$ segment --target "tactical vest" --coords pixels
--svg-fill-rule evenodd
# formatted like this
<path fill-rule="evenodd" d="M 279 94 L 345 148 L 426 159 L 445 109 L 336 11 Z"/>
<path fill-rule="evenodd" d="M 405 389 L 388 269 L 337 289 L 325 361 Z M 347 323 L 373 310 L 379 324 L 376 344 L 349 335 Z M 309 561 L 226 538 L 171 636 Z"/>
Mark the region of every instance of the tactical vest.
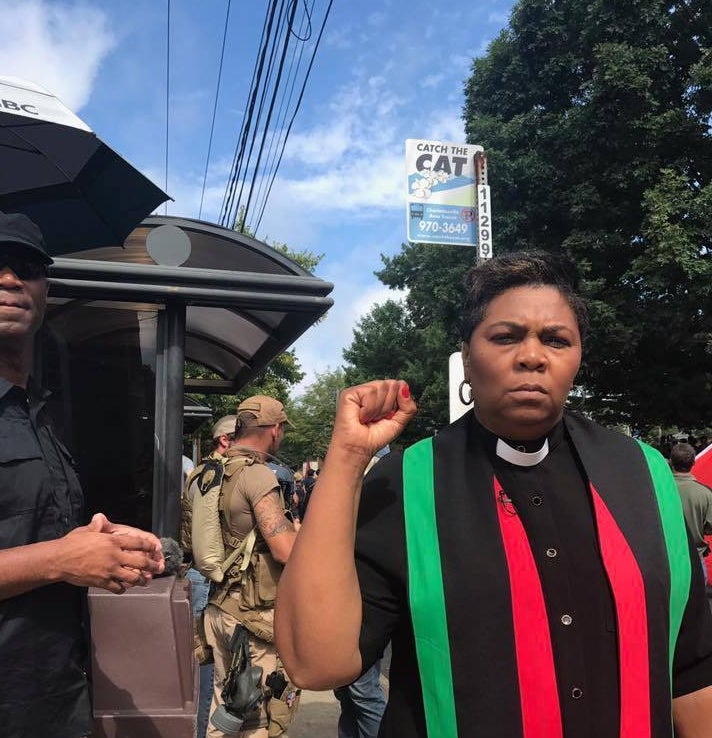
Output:
<path fill-rule="evenodd" d="M 257 455 L 248 453 L 221 458 L 207 466 L 215 473 L 205 473 L 200 482 L 200 467 L 197 471 L 198 489 L 203 495 L 202 504 L 193 504 L 192 532 L 195 567 L 214 583 L 209 602 L 235 617 L 262 640 L 273 641 L 273 632 L 264 630 L 262 619 L 249 617 L 251 611 L 274 608 L 277 584 L 283 566 L 275 561 L 256 525 L 243 539 L 232 535 L 229 517 L 233 496 L 240 493 L 237 487 L 247 467 L 263 463 Z M 239 600 L 229 595 L 239 590 Z M 210 529 L 210 535 L 201 532 Z M 275 488 L 279 484 L 275 476 Z"/>
<path fill-rule="evenodd" d="M 180 498 L 180 516 L 179 543 L 183 551 L 184 559 L 192 565 L 193 560 L 192 543 L 193 492 L 192 485 L 198 478 L 198 486 L 208 490 L 212 484 L 216 472 L 215 465 L 226 463 L 227 458 L 214 451 L 189 473 Z M 219 477 L 222 478 L 222 472 Z"/>

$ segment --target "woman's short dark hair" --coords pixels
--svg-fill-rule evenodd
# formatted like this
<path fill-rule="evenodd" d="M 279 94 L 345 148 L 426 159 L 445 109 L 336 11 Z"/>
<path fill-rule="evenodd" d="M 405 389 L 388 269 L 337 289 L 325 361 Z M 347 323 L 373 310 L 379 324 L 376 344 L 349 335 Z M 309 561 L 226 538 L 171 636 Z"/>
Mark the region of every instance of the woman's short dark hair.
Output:
<path fill-rule="evenodd" d="M 584 299 L 577 293 L 577 282 L 574 264 L 564 257 L 543 251 L 534 251 L 506 253 L 482 262 L 470 269 L 465 278 L 466 293 L 461 322 L 461 336 L 463 341 L 468 342 L 474 329 L 480 324 L 491 301 L 504 292 L 512 288 L 526 286 L 550 286 L 556 288 L 567 301 L 575 315 L 582 341 L 588 328 L 588 312 Z"/>

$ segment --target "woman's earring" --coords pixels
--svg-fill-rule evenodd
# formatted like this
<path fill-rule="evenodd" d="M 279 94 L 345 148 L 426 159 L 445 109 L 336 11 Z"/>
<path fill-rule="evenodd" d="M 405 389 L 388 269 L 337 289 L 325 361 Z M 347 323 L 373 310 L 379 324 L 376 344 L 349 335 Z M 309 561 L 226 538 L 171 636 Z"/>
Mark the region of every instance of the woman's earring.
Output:
<path fill-rule="evenodd" d="M 459 399 L 463 405 L 468 405 L 472 404 L 474 400 L 471 387 L 467 381 L 463 379 L 459 386 L 458 391 Z M 463 390 L 466 385 L 469 390 L 469 399 L 466 400 L 463 395 Z"/>

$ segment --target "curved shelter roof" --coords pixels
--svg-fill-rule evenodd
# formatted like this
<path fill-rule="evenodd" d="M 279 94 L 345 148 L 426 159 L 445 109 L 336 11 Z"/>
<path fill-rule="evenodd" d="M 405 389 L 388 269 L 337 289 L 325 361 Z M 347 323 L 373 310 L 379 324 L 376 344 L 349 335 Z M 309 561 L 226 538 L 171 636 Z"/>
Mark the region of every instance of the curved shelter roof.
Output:
<path fill-rule="evenodd" d="M 130 235 L 123 246 L 86 250 L 56 258 L 50 272 L 52 309 L 71 312 L 73 306 L 97 300 L 135 304 L 138 310 L 143 305 L 163 306 L 169 303 L 183 303 L 186 307 L 185 357 L 208 367 L 223 377 L 223 381 L 189 380 L 185 389 L 206 392 L 234 392 L 247 383 L 323 315 L 334 302 L 328 297 L 334 285 L 313 276 L 294 262 L 266 244 L 234 231 L 201 221 L 170 216 L 151 216 L 143 221 Z M 73 330 L 90 336 L 122 331 L 120 315 L 110 325 L 98 318 L 94 326 L 84 318 L 74 324 L 70 319 L 63 322 Z M 129 330 L 133 320 L 127 312 L 125 329 Z"/>

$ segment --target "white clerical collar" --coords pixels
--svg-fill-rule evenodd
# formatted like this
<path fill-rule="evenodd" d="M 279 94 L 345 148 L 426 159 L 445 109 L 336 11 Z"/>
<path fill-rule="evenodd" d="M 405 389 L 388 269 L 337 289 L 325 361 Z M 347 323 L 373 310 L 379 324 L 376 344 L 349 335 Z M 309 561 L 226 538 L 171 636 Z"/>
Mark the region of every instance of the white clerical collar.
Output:
<path fill-rule="evenodd" d="M 519 466 L 528 467 L 533 466 L 541 462 L 549 454 L 549 446 L 548 439 L 545 439 L 541 448 L 537 451 L 529 453 L 514 448 L 500 438 L 498 438 L 496 446 L 496 453 L 499 457 L 512 464 Z"/>

